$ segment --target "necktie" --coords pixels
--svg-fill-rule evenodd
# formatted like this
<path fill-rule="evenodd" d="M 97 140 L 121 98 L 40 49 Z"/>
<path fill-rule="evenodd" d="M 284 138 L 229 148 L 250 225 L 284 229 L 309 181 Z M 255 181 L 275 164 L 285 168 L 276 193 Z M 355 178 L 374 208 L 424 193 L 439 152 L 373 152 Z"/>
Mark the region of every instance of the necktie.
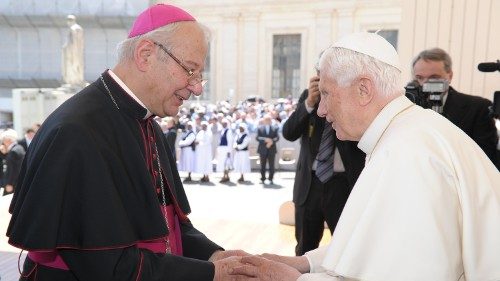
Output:
<path fill-rule="evenodd" d="M 320 145 L 316 159 L 317 160 L 316 175 L 321 182 L 325 183 L 332 177 L 334 172 L 333 169 L 333 163 L 334 139 L 333 130 L 330 123 L 325 122 L 325 126 L 323 131 Z"/>

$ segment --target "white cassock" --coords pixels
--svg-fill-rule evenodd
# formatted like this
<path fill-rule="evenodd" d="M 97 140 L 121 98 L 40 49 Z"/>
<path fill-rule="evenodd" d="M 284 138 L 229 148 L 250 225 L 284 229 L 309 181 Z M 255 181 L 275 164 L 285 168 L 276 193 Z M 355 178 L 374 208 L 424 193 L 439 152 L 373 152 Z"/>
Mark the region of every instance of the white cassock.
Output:
<path fill-rule="evenodd" d="M 367 154 L 366 165 L 354 187 L 347 202 L 329 245 L 307 253 L 312 273 L 302 275 L 298 280 L 309 280 L 419 281 L 423 280 L 442 281 L 468 280 L 473 281 L 500 280 L 500 174 L 478 145 L 456 126 L 439 114 L 412 104 L 406 97 L 399 97 L 387 105 L 378 115 L 361 138 L 358 147 Z M 341 279 L 335 275 L 346 277 Z"/>
<path fill-rule="evenodd" d="M 196 160 L 195 171 L 197 173 L 207 175 L 212 173 L 212 135 L 210 131 L 206 130 L 199 130 L 196 136 L 196 141 L 199 143 L 196 145 L 195 156 Z"/>
<path fill-rule="evenodd" d="M 251 165 L 250 161 L 248 148 L 250 140 L 250 136 L 249 136 L 247 131 L 241 133 L 239 132 L 236 136 L 234 144 L 235 149 L 233 162 L 234 172 L 243 173 L 242 174 L 251 172 Z"/>
<path fill-rule="evenodd" d="M 217 160 L 217 164 L 216 168 L 217 172 L 222 172 L 224 171 L 224 167 L 227 159 L 227 154 L 232 152 L 233 138 L 231 130 L 230 131 L 229 126 L 228 124 L 227 128 L 221 130 L 221 132 L 218 146 L 217 147 L 217 156 L 216 154 Z"/>
<path fill-rule="evenodd" d="M 195 150 L 194 152 L 191 146 L 195 140 L 195 134 L 191 131 L 184 133 L 181 138 L 178 144 L 181 149 L 180 156 L 179 167 L 179 171 L 188 172 L 193 172 L 195 167 Z"/>

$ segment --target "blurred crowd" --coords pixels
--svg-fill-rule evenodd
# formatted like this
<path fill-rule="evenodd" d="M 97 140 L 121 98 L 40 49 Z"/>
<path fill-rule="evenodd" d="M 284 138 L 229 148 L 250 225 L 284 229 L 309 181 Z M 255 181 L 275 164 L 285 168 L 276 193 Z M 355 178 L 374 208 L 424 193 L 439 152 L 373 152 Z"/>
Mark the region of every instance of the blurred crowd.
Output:
<path fill-rule="evenodd" d="M 258 128 L 267 125 L 281 133 L 282 127 L 288 118 L 295 109 L 297 101 L 290 97 L 278 99 L 272 102 L 268 102 L 258 97 L 250 97 L 233 105 L 226 101 L 221 101 L 215 104 L 194 102 L 180 109 L 176 117 L 157 118 L 156 120 L 160 125 L 172 149 L 173 156 L 178 158 L 179 170 L 189 174 L 184 181 L 192 181 L 191 173 L 196 173 L 202 175 L 201 182 L 209 181 L 209 175 L 213 170 L 211 164 L 216 167 L 215 171 L 224 173 L 221 182 L 229 181 L 228 171 L 233 171 L 241 175 L 237 181 L 244 182 L 244 174 L 250 171 L 250 156 L 255 153 L 254 148 L 259 140 L 255 138 Z M 274 163 L 269 163 L 269 169 L 274 168 Z M 265 124 L 266 120 L 270 120 L 270 124 Z M 267 179 L 263 175 L 262 182 Z M 205 163 L 210 162 L 210 167 Z M 272 176 L 268 179 L 272 181 Z"/>
<path fill-rule="evenodd" d="M 249 133 L 255 133 L 264 116 L 268 113 L 271 117 L 273 126 L 281 128 L 283 124 L 294 110 L 296 105 L 296 101 L 290 97 L 277 99 L 276 101 L 268 102 L 259 97 L 250 97 L 233 105 L 226 101 L 220 101 L 215 104 L 193 102 L 188 106 L 182 107 L 175 118 L 166 118 L 159 120 L 164 130 L 167 128 L 167 120 L 173 119 L 176 125 L 179 129 L 183 129 L 186 124 L 190 121 L 194 122 L 197 127 L 200 127 L 202 121 L 206 121 L 211 125 L 216 124 L 220 127 L 222 120 L 225 119 L 229 122 L 232 130 L 236 131 L 238 124 L 242 122 L 247 124 Z"/>

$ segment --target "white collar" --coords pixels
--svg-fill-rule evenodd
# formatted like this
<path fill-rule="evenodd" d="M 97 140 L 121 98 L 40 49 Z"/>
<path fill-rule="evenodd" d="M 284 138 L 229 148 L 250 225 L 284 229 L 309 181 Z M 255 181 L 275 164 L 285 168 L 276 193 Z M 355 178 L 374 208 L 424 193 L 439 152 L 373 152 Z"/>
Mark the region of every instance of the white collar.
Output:
<path fill-rule="evenodd" d="M 404 96 L 399 96 L 390 102 L 382 109 L 369 126 L 362 136 L 358 144 L 358 146 L 362 151 L 366 153 L 367 157 L 372 153 L 376 146 L 379 140 L 395 116 L 409 107 L 414 105 L 409 99 Z"/>

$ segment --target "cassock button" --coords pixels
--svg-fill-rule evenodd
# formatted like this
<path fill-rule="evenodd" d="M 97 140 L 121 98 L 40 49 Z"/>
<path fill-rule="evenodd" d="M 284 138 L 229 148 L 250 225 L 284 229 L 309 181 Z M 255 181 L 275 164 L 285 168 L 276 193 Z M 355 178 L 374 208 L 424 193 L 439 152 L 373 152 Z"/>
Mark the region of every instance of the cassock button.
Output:
<path fill-rule="evenodd" d="M 160 188 L 156 188 L 157 195 L 158 194 L 160 194 L 161 190 Z"/>
<path fill-rule="evenodd" d="M 151 135 L 150 140 L 151 143 L 152 141 L 153 143 L 154 139 Z"/>
<path fill-rule="evenodd" d="M 153 154 L 152 157 L 155 161 L 156 158 L 156 154 Z"/>
<path fill-rule="evenodd" d="M 156 171 L 154 171 L 154 176 L 158 176 L 158 172 Z"/>

